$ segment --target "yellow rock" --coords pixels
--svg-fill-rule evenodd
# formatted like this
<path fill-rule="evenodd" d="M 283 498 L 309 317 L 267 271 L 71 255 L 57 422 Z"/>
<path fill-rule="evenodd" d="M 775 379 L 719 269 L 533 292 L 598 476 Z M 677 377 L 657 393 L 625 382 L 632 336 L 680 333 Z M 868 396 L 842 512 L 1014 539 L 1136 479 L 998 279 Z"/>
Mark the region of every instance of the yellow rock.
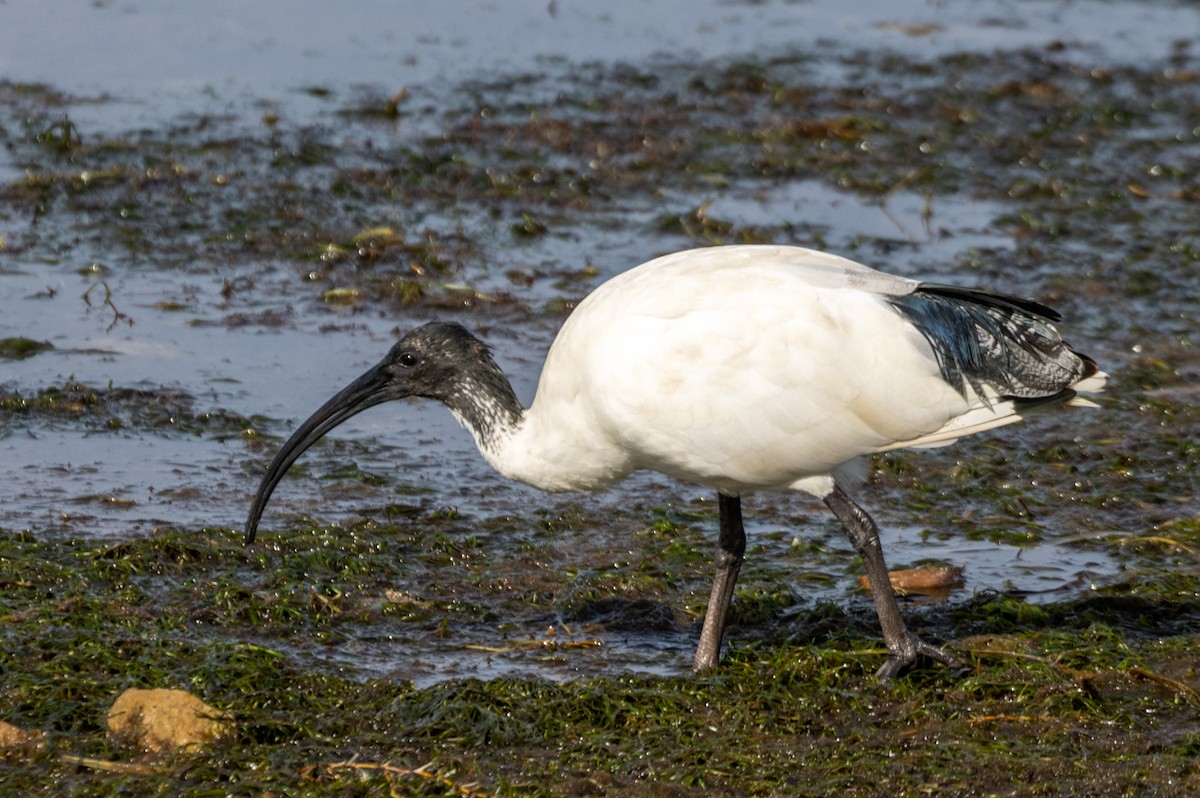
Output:
<path fill-rule="evenodd" d="M 159 689 L 148 690 L 131 688 L 121 694 L 110 709 L 107 718 L 110 738 L 120 743 L 146 751 L 156 753 L 198 746 L 217 740 L 232 733 L 234 725 L 230 715 L 209 705 L 186 691 Z"/>
<path fill-rule="evenodd" d="M 31 752 L 44 746 L 44 736 L 42 732 L 37 730 L 27 730 L 0 720 L 0 756 L 18 752 Z"/>

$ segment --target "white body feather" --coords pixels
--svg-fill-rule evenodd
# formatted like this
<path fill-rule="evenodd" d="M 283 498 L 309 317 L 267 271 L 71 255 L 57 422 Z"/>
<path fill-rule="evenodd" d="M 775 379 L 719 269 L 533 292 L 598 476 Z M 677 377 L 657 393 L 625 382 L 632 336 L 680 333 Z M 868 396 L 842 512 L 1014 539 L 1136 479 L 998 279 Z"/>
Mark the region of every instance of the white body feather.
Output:
<path fill-rule="evenodd" d="M 637 469 L 649 469 L 735 495 L 757 490 L 795 489 L 827 496 L 838 474 L 862 456 L 895 448 L 945 445 L 962 436 L 1017 421 L 1019 405 L 961 391 L 944 380 L 932 349 L 920 330 L 883 298 L 913 293 L 918 282 L 881 273 L 834 255 L 793 247 L 747 246 L 702 249 L 673 254 L 645 263 L 599 286 L 568 318 L 549 351 L 534 401 L 518 424 L 481 448 L 491 464 L 506 476 L 546 490 L 590 490 L 622 478 Z M 1103 382 L 1102 373 L 1076 387 L 1097 390 Z"/>

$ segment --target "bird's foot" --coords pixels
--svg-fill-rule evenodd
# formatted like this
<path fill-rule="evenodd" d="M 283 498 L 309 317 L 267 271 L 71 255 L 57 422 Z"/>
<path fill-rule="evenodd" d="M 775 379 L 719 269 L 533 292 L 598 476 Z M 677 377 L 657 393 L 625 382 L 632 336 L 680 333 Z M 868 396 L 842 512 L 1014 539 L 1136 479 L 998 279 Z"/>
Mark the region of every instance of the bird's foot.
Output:
<path fill-rule="evenodd" d="M 962 662 L 939 647 L 923 642 L 913 634 L 906 634 L 905 639 L 898 646 L 888 645 L 889 653 L 888 658 L 876 673 L 877 678 L 884 682 L 889 681 L 910 668 L 922 657 L 953 667 L 962 667 Z"/>

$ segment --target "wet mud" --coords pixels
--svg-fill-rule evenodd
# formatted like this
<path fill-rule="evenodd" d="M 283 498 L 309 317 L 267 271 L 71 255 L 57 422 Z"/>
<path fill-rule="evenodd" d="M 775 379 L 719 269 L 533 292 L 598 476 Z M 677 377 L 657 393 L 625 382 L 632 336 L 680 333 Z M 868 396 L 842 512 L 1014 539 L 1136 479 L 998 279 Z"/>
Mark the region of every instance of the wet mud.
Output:
<path fill-rule="evenodd" d="M 49 772 L 74 795 L 170 789 L 309 794 L 647 795 L 1188 794 L 1196 788 L 1200 415 L 1197 400 L 1196 299 L 1200 294 L 1200 74 L 1189 38 L 1132 62 L 1069 40 L 913 53 L 931 32 L 908 28 L 899 50 L 781 48 L 694 60 L 548 61 L 531 70 L 407 87 L 308 85 L 300 106 L 236 100 L 123 125 L 123 97 L 0 79 L 0 459 L 0 610 L 4 623 L 0 717 L 52 734 L 48 748 L 11 766 L 14 779 L 33 790 Z M 497 480 L 444 410 L 409 403 L 367 414 L 304 456 L 279 488 L 257 547 L 242 549 L 239 530 L 259 475 L 295 423 L 384 352 L 398 332 L 431 318 L 462 320 L 489 341 L 528 402 L 544 350 L 573 305 L 600 281 L 654 255 L 691 246 L 761 242 L 823 247 L 899 275 L 1021 293 L 1060 309 L 1067 337 L 1112 375 L 1100 410 L 1057 412 L 944 449 L 884 455 L 861 495 L 884 528 L 889 566 L 964 565 L 962 586 L 936 601 L 911 596 L 904 608 L 919 633 L 963 655 L 965 670 L 921 669 L 890 688 L 870 681 L 882 651 L 857 560 L 824 507 L 784 495 L 746 499 L 750 546 L 731 617 L 729 665 L 700 678 L 687 671 L 711 575 L 716 503 L 700 490 L 647 475 L 600 496 L 549 497 Z M 121 761 L 101 730 L 101 704 L 123 686 L 191 688 L 238 717 L 240 737 L 198 763 L 167 766 L 161 781 L 65 764 L 63 751 Z M 349 759 L 380 765 L 357 782 L 333 764 Z M 381 765 L 432 763 L 433 780 Z"/>

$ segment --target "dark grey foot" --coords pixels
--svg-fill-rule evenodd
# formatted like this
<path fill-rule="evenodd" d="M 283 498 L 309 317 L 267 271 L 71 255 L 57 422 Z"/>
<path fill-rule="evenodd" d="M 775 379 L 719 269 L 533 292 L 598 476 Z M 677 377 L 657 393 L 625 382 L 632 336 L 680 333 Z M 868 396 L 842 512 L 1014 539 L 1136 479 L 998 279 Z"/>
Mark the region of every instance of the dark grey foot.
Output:
<path fill-rule="evenodd" d="M 922 657 L 953 667 L 961 667 L 962 663 L 957 658 L 938 647 L 924 642 L 910 632 L 903 643 L 894 651 L 890 650 L 887 660 L 876 672 L 876 677 L 881 681 L 889 681 L 915 666 Z"/>
<path fill-rule="evenodd" d="M 847 495 L 840 486 L 835 485 L 831 493 L 823 499 L 841 522 L 848 537 L 862 558 L 875 602 L 883 636 L 888 652 L 888 658 L 876 673 L 881 682 L 890 680 L 911 667 L 922 657 L 950 665 L 958 665 L 954 658 L 939 648 L 925 643 L 908 631 L 892 588 L 880 545 L 878 528 L 870 516 Z"/>

